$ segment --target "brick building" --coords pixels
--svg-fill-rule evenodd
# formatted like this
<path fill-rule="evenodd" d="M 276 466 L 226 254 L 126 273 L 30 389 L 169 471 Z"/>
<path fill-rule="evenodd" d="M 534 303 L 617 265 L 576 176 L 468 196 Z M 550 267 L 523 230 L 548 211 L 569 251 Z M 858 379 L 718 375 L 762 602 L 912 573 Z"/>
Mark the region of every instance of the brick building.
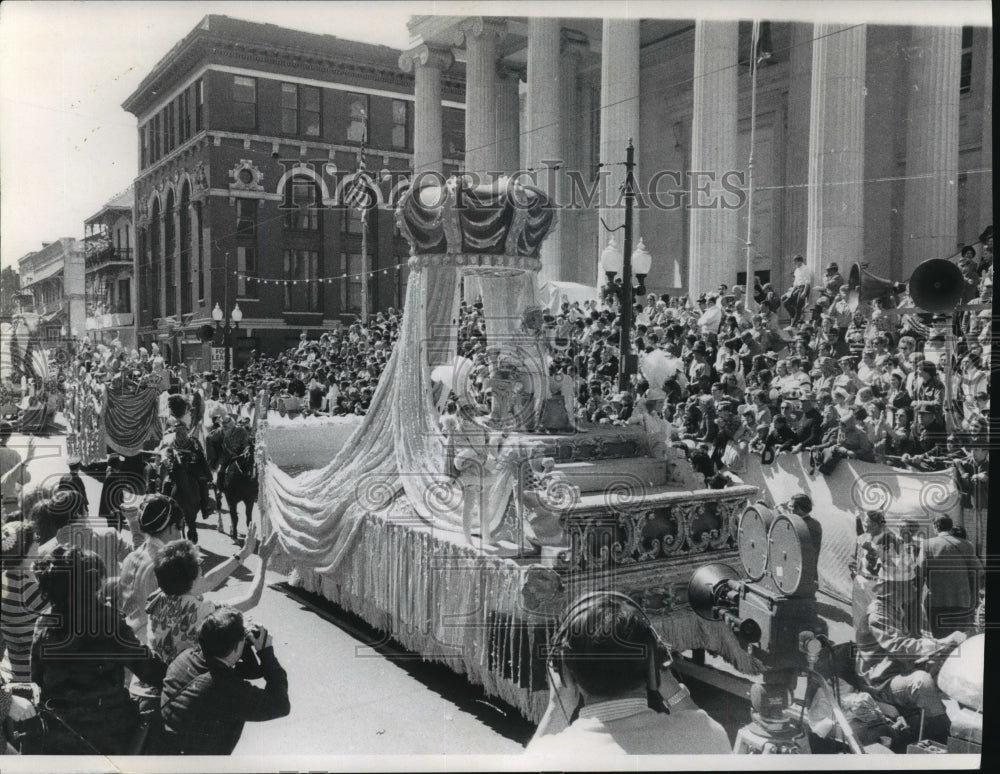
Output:
<path fill-rule="evenodd" d="M 407 275 L 408 247 L 394 224 L 392 191 L 413 170 L 414 74 L 401 70 L 399 50 L 209 14 L 161 60 L 122 106 L 138 119 L 139 172 L 135 181 L 137 329 L 140 346 L 156 341 L 169 359 L 207 367 L 210 347 L 198 339 L 198 329 L 211 321 L 215 304 L 228 313 L 238 303 L 243 316 L 233 344 L 236 365 L 252 350 L 274 354 L 296 342 L 303 330 L 312 336 L 357 318 L 361 307 L 361 222 L 356 212 L 342 206 L 343 192 L 357 168 L 359 149 L 367 130 L 365 165 L 380 185 L 381 204 L 368 218 L 369 310 L 401 306 Z M 447 174 L 459 170 L 464 150 L 464 67 L 449 61 L 441 78 L 441 148 L 437 168 Z"/>

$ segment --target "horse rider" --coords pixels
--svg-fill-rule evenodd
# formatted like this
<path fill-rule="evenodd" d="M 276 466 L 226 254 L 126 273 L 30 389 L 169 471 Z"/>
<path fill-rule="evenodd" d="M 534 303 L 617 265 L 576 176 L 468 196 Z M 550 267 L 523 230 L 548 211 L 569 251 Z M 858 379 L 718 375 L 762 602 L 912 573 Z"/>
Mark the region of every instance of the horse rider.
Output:
<path fill-rule="evenodd" d="M 226 413 L 221 416 L 220 426 L 211 432 L 208 437 L 209 466 L 217 470 L 216 479 L 217 492 L 223 492 L 225 484 L 225 473 L 230 463 L 244 453 L 249 448 L 252 439 L 248 427 L 241 423 L 237 423 L 231 414 Z"/>
<path fill-rule="evenodd" d="M 207 519 L 217 511 L 209 492 L 209 485 L 212 479 L 211 470 L 204 451 L 199 441 L 192 437 L 186 423 L 173 417 L 168 422 L 168 433 L 161 442 L 160 449 L 165 461 L 169 461 L 186 469 L 193 480 L 197 482 L 200 506 L 203 517 Z M 193 525 L 189 524 L 189 537 L 193 542 L 197 542 Z"/>

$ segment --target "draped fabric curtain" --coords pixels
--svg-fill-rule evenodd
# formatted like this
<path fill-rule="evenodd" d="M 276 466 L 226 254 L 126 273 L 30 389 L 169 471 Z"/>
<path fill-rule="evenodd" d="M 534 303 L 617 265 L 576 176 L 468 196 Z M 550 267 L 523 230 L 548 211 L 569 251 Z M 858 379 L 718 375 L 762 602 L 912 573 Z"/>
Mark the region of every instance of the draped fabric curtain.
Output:
<path fill-rule="evenodd" d="M 262 449 L 261 505 L 270 522 L 268 539 L 277 539 L 285 552 L 295 561 L 319 573 L 332 573 L 355 547 L 364 515 L 374 513 L 395 519 L 412 518 L 415 526 L 455 533 L 456 543 L 462 540 L 463 491 L 458 482 L 441 472 L 445 445 L 432 395 L 431 364 L 445 351 L 454 360 L 460 269 L 450 266 L 413 269 L 408 285 L 400 336 L 376 390 L 368 413 L 340 452 L 326 467 L 291 477 L 266 459 L 266 449 Z M 489 465 L 483 484 L 485 513 L 478 516 L 488 532 L 501 521 L 513 491 L 515 475 L 511 465 Z M 488 278 L 483 299 L 489 298 L 490 309 L 520 310 L 535 303 L 533 272 L 510 278 Z M 405 492 L 405 505 L 395 499 Z M 512 331 L 513 322 L 502 329 Z M 544 396 L 535 395 L 539 405 Z"/>
<path fill-rule="evenodd" d="M 107 445 L 115 452 L 124 456 L 134 456 L 142 450 L 148 441 L 154 443 L 160 440 L 162 432 L 158 411 L 160 389 L 154 386 L 145 386 L 133 394 L 108 389 L 103 412 L 103 427 L 107 440 Z"/>

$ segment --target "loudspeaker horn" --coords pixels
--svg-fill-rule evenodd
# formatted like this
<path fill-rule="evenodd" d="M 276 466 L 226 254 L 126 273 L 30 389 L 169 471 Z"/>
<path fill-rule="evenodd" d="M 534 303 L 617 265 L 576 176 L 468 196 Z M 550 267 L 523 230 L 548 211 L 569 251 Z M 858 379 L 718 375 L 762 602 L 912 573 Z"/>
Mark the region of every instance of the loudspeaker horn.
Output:
<path fill-rule="evenodd" d="M 852 312 L 856 310 L 860 303 L 882 298 L 887 298 L 902 292 L 906 289 L 905 283 L 899 283 L 878 277 L 864 269 L 859 263 L 854 263 L 849 273 L 847 298 L 849 307 Z"/>
<path fill-rule="evenodd" d="M 915 304 L 922 309 L 934 313 L 944 313 L 952 311 L 962 300 L 966 285 L 965 278 L 957 265 L 945 259 L 930 259 L 920 264 L 914 271 L 909 280 L 909 293 Z"/>
<path fill-rule="evenodd" d="M 214 325 L 206 324 L 199 327 L 198 332 L 198 337 L 201 342 L 206 343 L 211 341 L 214 339 L 215 331 Z"/>
<path fill-rule="evenodd" d="M 957 265 L 946 259 L 930 259 L 918 265 L 906 283 L 900 283 L 879 277 L 869 272 L 856 262 L 852 267 L 848 279 L 848 305 L 853 312 L 861 302 L 890 297 L 906 291 L 908 285 L 910 295 L 915 305 L 930 313 L 941 313 L 951 311 L 962 299 L 966 281 Z"/>

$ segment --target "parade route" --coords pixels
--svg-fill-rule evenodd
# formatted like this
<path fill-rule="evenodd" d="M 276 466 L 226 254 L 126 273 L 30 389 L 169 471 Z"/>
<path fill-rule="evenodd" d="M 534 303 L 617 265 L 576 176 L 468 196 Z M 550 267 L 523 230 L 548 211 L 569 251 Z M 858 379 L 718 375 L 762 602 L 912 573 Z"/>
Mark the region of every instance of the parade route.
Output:
<path fill-rule="evenodd" d="M 292 714 L 269 723 L 247 724 L 234 756 L 307 755 L 444 755 L 476 753 L 486 755 L 520 754 L 534 727 L 510 709 L 440 665 L 424 663 L 418 655 L 404 653 L 390 643 L 379 644 L 378 635 L 358 619 L 354 619 L 320 599 L 307 604 L 288 593 L 285 575 L 269 571 L 261 601 L 248 616 L 268 629 L 274 637 L 276 655 L 288 673 Z M 65 436 L 54 434 L 35 439 L 36 457 L 29 465 L 33 480 L 65 472 Z M 234 546 L 228 535 L 217 532 L 215 522 L 199 521 L 199 544 L 205 555 L 205 572 L 232 554 Z M 259 564 L 254 556 L 213 595 L 221 601 L 243 594 Z M 101 481 L 85 472 L 82 476 L 95 519 L 100 498 Z M 28 438 L 14 435 L 9 446 L 24 451 Z M 241 515 L 241 535 L 246 531 Z"/>

